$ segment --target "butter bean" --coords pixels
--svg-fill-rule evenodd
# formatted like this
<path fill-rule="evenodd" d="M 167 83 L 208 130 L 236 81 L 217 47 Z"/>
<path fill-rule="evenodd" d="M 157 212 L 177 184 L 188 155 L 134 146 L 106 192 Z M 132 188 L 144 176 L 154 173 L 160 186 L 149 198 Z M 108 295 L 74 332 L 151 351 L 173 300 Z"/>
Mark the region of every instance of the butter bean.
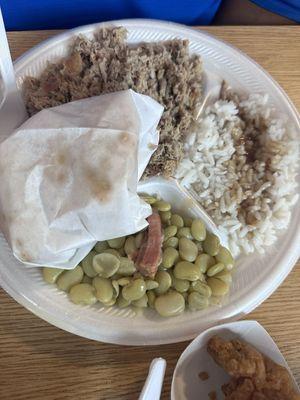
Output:
<path fill-rule="evenodd" d="M 198 249 L 195 243 L 192 241 L 182 236 L 179 240 L 179 254 L 182 259 L 191 262 L 195 261 L 197 257 L 198 253 Z"/>
<path fill-rule="evenodd" d="M 183 279 L 179 279 L 175 277 L 173 277 L 172 282 L 172 287 L 178 292 L 182 293 L 188 291 L 188 290 L 190 286 L 190 281 Z"/>
<path fill-rule="evenodd" d="M 160 216 L 162 223 L 166 224 L 170 221 L 171 217 L 171 211 L 166 211 L 158 213 L 160 214 Z"/>
<path fill-rule="evenodd" d="M 91 285 L 87 283 L 82 283 L 75 285 L 70 289 L 69 296 L 71 301 L 76 304 L 87 305 L 92 305 L 96 303 L 97 299 L 95 295 L 95 288 Z"/>
<path fill-rule="evenodd" d="M 124 246 L 125 253 L 130 257 L 136 253 L 137 249 L 135 242 L 135 238 L 132 236 L 128 236 L 126 240 Z"/>
<path fill-rule="evenodd" d="M 209 232 L 208 231 L 205 239 L 203 243 L 203 248 L 206 253 L 212 256 L 216 256 L 218 254 L 220 245 L 220 241 L 218 237 L 215 235 Z"/>
<path fill-rule="evenodd" d="M 118 274 L 125 276 L 129 276 L 135 273 L 136 272 L 136 268 L 134 262 L 126 257 L 121 257 L 120 260 L 120 265 L 118 270 Z"/>
<path fill-rule="evenodd" d="M 93 262 L 93 258 L 96 254 L 97 256 L 97 252 L 92 250 L 81 262 L 82 267 L 85 274 L 90 277 L 93 278 L 97 275 L 97 273 L 94 269 L 92 264 Z"/>
<path fill-rule="evenodd" d="M 193 239 L 193 237 L 191 233 L 191 229 L 187 227 L 181 227 L 183 228 L 179 228 L 177 234 L 177 236 L 180 240 L 180 238 L 184 237 L 188 239 Z"/>
<path fill-rule="evenodd" d="M 208 285 L 211 289 L 214 296 L 223 296 L 228 293 L 229 289 L 229 285 L 221 280 L 217 278 L 213 277 L 207 279 L 207 283 Z"/>
<path fill-rule="evenodd" d="M 123 296 L 121 295 L 123 294 L 120 294 L 117 300 L 117 306 L 121 308 L 125 308 L 129 306 L 132 303 L 128 300 L 125 300 Z"/>
<path fill-rule="evenodd" d="M 232 282 L 232 278 L 231 273 L 225 270 L 224 270 L 220 272 L 215 275 L 214 277 L 221 280 L 227 284 L 230 285 Z"/>
<path fill-rule="evenodd" d="M 43 270 L 43 277 L 46 282 L 51 284 L 55 283 L 60 274 L 61 274 L 65 271 L 63 269 L 55 268 L 44 267 Z"/>
<path fill-rule="evenodd" d="M 206 237 L 206 228 L 204 222 L 199 219 L 194 219 L 191 226 L 191 233 L 194 239 L 195 239 L 198 241 L 203 241 Z"/>
<path fill-rule="evenodd" d="M 120 265 L 120 260 L 115 256 L 111 254 L 105 253 L 101 253 L 93 257 L 93 266 L 94 270 L 98 273 L 99 276 L 106 278 L 108 278 L 112 276 L 117 272 Z"/>
<path fill-rule="evenodd" d="M 107 241 L 109 246 L 114 249 L 119 249 L 123 247 L 126 239 L 126 237 L 120 237 L 118 238 L 112 239 Z"/>
<path fill-rule="evenodd" d="M 131 279 L 126 277 L 122 277 L 124 278 L 119 278 L 117 281 L 119 286 L 124 286 L 130 283 Z"/>
<path fill-rule="evenodd" d="M 164 230 L 164 242 L 168 240 L 170 238 L 176 235 L 177 231 L 177 227 L 173 225 L 171 225 L 167 227 Z"/>
<path fill-rule="evenodd" d="M 199 280 L 198 280 L 191 283 L 191 290 L 194 291 L 195 291 L 206 297 L 211 297 L 212 292 L 209 286 L 203 282 Z"/>
<path fill-rule="evenodd" d="M 171 209 L 171 204 L 167 202 L 162 200 L 160 200 L 156 201 L 153 205 L 153 207 L 154 207 L 159 211 L 163 212 L 168 211 Z"/>
<path fill-rule="evenodd" d="M 218 254 L 215 257 L 217 261 L 223 263 L 228 271 L 232 270 L 234 266 L 234 260 L 229 250 L 222 246 L 220 246 Z"/>
<path fill-rule="evenodd" d="M 148 298 L 148 304 L 150 308 L 154 308 L 155 299 L 156 299 L 155 293 L 152 290 L 146 293 Z"/>
<path fill-rule="evenodd" d="M 120 290 L 119 287 L 118 281 L 114 280 L 111 281 L 114 291 L 113 289 L 113 298 L 117 298 L 119 295 Z"/>
<path fill-rule="evenodd" d="M 194 281 L 199 280 L 202 274 L 201 273 L 199 269 L 196 265 L 186 261 L 181 261 L 176 264 L 176 265 L 174 269 L 174 274 L 175 278 L 180 279 L 182 279 L 190 281 Z"/>
<path fill-rule="evenodd" d="M 160 315 L 164 317 L 168 317 L 175 316 L 180 314 L 184 311 L 185 307 L 185 301 L 183 296 L 180 293 L 173 291 L 168 292 L 168 293 L 158 296 L 155 301 L 154 305 L 156 310 Z"/>
<path fill-rule="evenodd" d="M 179 252 L 175 249 L 172 247 L 168 247 L 163 251 L 162 260 L 162 266 L 165 268 L 171 268 L 179 258 Z"/>
<path fill-rule="evenodd" d="M 108 307 L 113 306 L 116 302 L 117 299 L 113 297 L 111 300 L 106 303 L 103 303 L 104 306 Z"/>
<path fill-rule="evenodd" d="M 140 299 L 146 292 L 146 285 L 144 280 L 140 278 L 139 278 L 132 281 L 127 285 L 122 288 L 122 295 L 126 301 L 127 300 L 132 301 Z"/>
<path fill-rule="evenodd" d="M 148 305 L 148 299 L 147 294 L 144 294 L 140 299 L 132 301 L 132 303 L 131 304 L 136 307 L 141 308 L 146 308 Z"/>
<path fill-rule="evenodd" d="M 97 242 L 97 243 L 94 248 L 96 252 L 100 253 L 109 248 L 108 243 L 105 241 L 101 241 L 103 242 Z"/>
<path fill-rule="evenodd" d="M 84 275 L 81 266 L 78 265 L 78 266 L 73 269 L 74 270 L 69 270 L 65 271 L 59 275 L 57 281 L 56 281 L 58 288 L 65 291 L 69 291 L 71 288 L 73 286 L 80 283 L 82 280 Z"/>
<path fill-rule="evenodd" d="M 119 250 L 109 248 L 109 249 L 104 250 L 102 253 L 99 254 L 110 254 L 116 257 L 120 260 L 121 256 L 119 252 L 117 251 Z"/>
<path fill-rule="evenodd" d="M 184 226 L 184 222 L 183 218 L 179 215 L 177 214 L 173 214 L 171 217 L 171 225 L 175 225 L 176 226 L 179 228 L 185 227 Z"/>
<path fill-rule="evenodd" d="M 159 287 L 159 283 L 154 280 L 151 280 L 149 279 L 145 281 L 146 286 L 146 290 L 151 290 L 155 289 Z"/>
<path fill-rule="evenodd" d="M 95 287 L 96 291 L 96 298 L 101 302 L 105 304 L 110 302 L 113 299 L 114 289 L 110 280 L 106 278 L 99 277 L 95 277 L 93 280 L 93 286 Z"/>
<path fill-rule="evenodd" d="M 155 290 L 155 294 L 158 295 L 165 293 L 171 286 L 172 280 L 171 282 L 171 277 L 169 273 L 165 271 L 158 271 L 155 277 L 155 279 L 158 283 L 159 285 Z"/>
<path fill-rule="evenodd" d="M 172 247 L 177 249 L 178 247 L 179 240 L 178 238 L 174 236 L 175 237 L 171 237 L 164 242 L 163 244 L 163 248 Z"/>
<path fill-rule="evenodd" d="M 151 205 L 155 203 L 157 200 L 158 199 L 152 196 L 146 195 L 142 195 L 141 198 L 146 202 Z"/>
<path fill-rule="evenodd" d="M 219 272 L 223 271 L 225 267 L 224 264 L 220 263 L 218 263 L 212 266 L 208 269 L 206 274 L 208 275 L 206 276 L 212 277 L 219 273 Z"/>
<path fill-rule="evenodd" d="M 216 263 L 214 257 L 204 253 L 205 254 L 202 254 L 198 255 L 195 261 L 195 264 L 199 267 L 201 272 L 204 273 L 208 270 L 207 269 L 214 265 Z"/>
<path fill-rule="evenodd" d="M 207 308 L 209 304 L 208 298 L 204 296 L 197 292 L 191 292 L 188 296 L 188 304 L 190 309 L 193 310 L 201 310 Z"/>

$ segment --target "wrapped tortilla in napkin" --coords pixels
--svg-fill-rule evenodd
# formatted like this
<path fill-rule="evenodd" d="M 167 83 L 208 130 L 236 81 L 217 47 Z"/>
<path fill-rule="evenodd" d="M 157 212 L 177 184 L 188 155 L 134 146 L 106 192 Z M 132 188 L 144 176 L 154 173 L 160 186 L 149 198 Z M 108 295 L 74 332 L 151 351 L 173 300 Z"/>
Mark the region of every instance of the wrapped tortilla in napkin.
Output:
<path fill-rule="evenodd" d="M 43 265 L 71 269 L 92 249 L 96 242 L 135 233 L 148 225 L 146 219 L 151 213 L 151 207 L 137 196 L 137 184 L 159 141 L 159 136 L 156 129 L 163 110 L 162 106 L 148 96 L 138 94 L 130 90 L 84 99 L 41 111 L 29 119 L 8 138 L 0 144 L 0 195 L 1 227 L 16 257 L 24 263 L 39 266 Z"/>

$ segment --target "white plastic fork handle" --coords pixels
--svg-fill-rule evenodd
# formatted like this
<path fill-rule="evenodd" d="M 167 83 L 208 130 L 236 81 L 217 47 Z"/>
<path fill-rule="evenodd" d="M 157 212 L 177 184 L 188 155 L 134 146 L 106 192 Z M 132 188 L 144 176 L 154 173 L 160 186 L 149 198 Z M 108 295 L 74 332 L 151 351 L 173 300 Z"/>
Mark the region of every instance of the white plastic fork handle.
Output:
<path fill-rule="evenodd" d="M 3 140 L 28 117 L 25 106 L 20 93 L 17 88 L 15 78 L 14 70 L 10 52 L 7 40 L 5 28 L 0 7 L 0 70 L 2 81 L 2 85 L 4 90 L 2 103 L 0 105 L 0 142 Z"/>
<path fill-rule="evenodd" d="M 165 373 L 166 363 L 165 359 L 161 358 L 156 358 L 152 360 L 149 368 L 149 372 L 145 383 L 141 393 L 138 400 L 160 400 L 161 391 Z"/>

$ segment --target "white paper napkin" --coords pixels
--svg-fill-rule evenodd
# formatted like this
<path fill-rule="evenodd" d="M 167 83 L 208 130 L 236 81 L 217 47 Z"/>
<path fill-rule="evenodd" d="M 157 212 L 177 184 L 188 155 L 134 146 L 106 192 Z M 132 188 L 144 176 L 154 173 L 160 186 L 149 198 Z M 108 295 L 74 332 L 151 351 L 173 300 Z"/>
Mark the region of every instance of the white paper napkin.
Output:
<path fill-rule="evenodd" d="M 2 229 L 16 257 L 24 263 L 37 266 L 44 265 L 72 269 L 87 254 L 97 241 L 105 240 L 130 234 L 142 229 L 147 225 L 146 218 L 151 212 L 150 207 L 137 196 L 137 184 L 147 164 L 159 141 L 159 136 L 156 128 L 164 108 L 149 97 L 128 90 L 86 99 L 43 110 L 28 120 L 6 140 L 0 144 L 0 205 L 2 217 L 0 223 Z"/>

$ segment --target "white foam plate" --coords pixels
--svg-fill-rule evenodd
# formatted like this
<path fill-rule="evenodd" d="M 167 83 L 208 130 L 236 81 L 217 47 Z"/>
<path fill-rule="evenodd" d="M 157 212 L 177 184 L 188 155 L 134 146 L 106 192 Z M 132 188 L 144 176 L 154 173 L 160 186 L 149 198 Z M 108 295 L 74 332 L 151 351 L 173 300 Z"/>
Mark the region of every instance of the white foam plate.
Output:
<path fill-rule="evenodd" d="M 242 321 L 222 325 L 209 329 L 201 334 L 194 340 L 190 344 L 181 355 L 174 371 L 171 390 L 171 400 L 190 400 L 209 399 L 208 395 L 211 391 L 216 390 L 218 399 L 223 398 L 221 386 L 230 380 L 229 375 L 220 367 L 216 364 L 206 350 L 208 341 L 212 336 L 217 335 L 226 340 L 236 339 L 237 338 L 247 342 L 252 345 L 262 353 L 266 355 L 275 362 L 285 367 L 289 372 L 294 384 L 295 390 L 299 393 L 299 389 L 287 363 L 276 344 L 266 330 L 256 321 Z M 205 370 L 209 376 L 208 380 L 202 381 L 197 374 Z"/>
<path fill-rule="evenodd" d="M 119 310 L 115 308 L 87 307 L 81 308 L 70 303 L 65 294 L 58 291 L 53 287 L 44 284 L 38 270 L 26 269 L 14 259 L 4 239 L 0 237 L 0 283 L 5 290 L 20 303 L 42 318 L 55 325 L 70 332 L 93 339 L 112 343 L 136 345 L 149 345 L 176 342 L 191 339 L 200 332 L 214 325 L 238 319 L 252 310 L 263 301 L 277 288 L 293 267 L 299 255 L 300 231 L 300 208 L 295 205 L 289 229 L 283 232 L 275 246 L 268 251 L 264 257 L 256 254 L 239 259 L 231 291 L 223 306 L 193 313 L 187 312 L 172 319 L 162 319 L 150 311 L 144 314 L 137 315 L 130 310 Z M 127 28 L 129 43 L 164 40 L 176 38 L 190 39 L 190 51 L 202 56 L 205 70 L 205 99 L 208 100 L 208 94 L 225 78 L 234 88 L 248 92 L 266 92 L 279 113 L 287 116 L 291 125 L 300 133 L 299 116 L 287 96 L 271 77 L 249 58 L 236 49 L 205 33 L 176 24 L 143 20 L 114 21 L 109 24 L 121 25 Z M 36 76 L 45 68 L 47 61 L 54 61 L 66 54 L 73 37 L 79 33 L 92 37 L 94 30 L 108 23 L 81 27 L 75 29 L 54 37 L 33 48 L 16 61 L 15 68 L 18 86 L 21 87 L 25 75 Z M 175 190 L 170 199 L 175 204 L 179 200 Z M 192 206 L 189 211 L 194 210 Z"/>

